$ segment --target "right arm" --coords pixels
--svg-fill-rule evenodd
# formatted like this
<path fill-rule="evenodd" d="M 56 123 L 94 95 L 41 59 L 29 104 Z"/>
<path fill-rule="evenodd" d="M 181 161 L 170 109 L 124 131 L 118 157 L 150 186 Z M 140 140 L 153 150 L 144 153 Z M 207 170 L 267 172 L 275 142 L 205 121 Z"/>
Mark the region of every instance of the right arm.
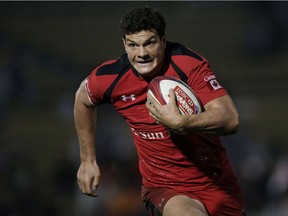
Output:
<path fill-rule="evenodd" d="M 91 103 L 86 92 L 85 79 L 81 84 L 79 88 L 76 93 L 75 99 L 74 110 L 74 120 L 79 142 L 81 163 L 77 175 L 77 179 L 78 185 L 81 191 L 85 194 L 91 196 L 97 196 L 96 191 L 98 186 L 100 175 L 100 171 L 96 161 L 96 156 L 94 144 L 94 132 L 96 120 L 96 107 Z"/>

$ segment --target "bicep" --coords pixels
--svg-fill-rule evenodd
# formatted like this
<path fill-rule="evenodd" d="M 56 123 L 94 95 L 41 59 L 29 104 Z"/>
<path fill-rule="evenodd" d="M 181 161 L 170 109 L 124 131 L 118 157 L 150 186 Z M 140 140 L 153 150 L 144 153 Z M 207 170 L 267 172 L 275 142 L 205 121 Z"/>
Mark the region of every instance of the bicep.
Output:
<path fill-rule="evenodd" d="M 86 84 L 86 80 L 84 80 L 80 85 L 76 93 L 76 102 L 82 103 L 84 105 L 88 107 L 95 106 L 95 104 L 93 103 L 88 95 L 87 90 Z"/>

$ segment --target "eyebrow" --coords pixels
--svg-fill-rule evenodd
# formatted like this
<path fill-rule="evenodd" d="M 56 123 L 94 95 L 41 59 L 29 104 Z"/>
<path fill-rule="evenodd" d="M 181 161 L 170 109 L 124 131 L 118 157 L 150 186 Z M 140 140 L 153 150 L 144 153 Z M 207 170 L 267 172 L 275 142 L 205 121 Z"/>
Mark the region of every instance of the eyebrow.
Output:
<path fill-rule="evenodd" d="M 145 45 L 147 43 L 153 39 L 155 39 L 155 36 L 154 35 L 152 36 L 146 40 L 145 40 L 143 44 Z M 134 41 L 130 39 L 126 38 L 127 42 L 131 42 L 137 45 L 139 44 Z"/>

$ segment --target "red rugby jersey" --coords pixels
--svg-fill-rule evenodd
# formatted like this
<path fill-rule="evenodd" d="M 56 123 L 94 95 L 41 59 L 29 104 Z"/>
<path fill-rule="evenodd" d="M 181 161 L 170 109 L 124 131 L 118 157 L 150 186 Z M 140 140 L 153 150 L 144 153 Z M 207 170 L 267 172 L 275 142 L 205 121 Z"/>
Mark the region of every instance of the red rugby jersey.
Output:
<path fill-rule="evenodd" d="M 211 184 L 231 169 L 227 157 L 226 152 L 221 143 L 218 137 L 214 136 L 195 134 L 184 135 L 172 134 L 161 124 L 156 124 L 155 120 L 149 114 L 145 105 L 149 81 L 139 77 L 136 71 L 130 64 L 126 54 L 115 60 L 108 61 L 96 68 L 87 79 L 87 91 L 91 101 L 95 104 L 111 103 L 120 114 L 125 118 L 131 129 L 133 135 L 139 158 L 139 167 L 142 177 L 144 186 L 151 187 L 170 187 L 180 191 L 195 190 L 202 190 Z M 209 66 L 207 60 L 198 54 L 177 43 L 167 42 L 165 62 L 160 75 L 172 76 L 184 80 L 195 92 L 203 105 L 216 98 L 228 94 L 225 90 L 217 81 L 215 75 Z"/>

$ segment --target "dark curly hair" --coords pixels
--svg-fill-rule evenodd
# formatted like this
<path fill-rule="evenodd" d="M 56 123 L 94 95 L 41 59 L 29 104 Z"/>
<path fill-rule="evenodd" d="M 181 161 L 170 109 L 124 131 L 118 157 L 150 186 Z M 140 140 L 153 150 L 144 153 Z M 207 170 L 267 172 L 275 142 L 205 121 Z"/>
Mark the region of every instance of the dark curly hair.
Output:
<path fill-rule="evenodd" d="M 122 34 L 123 39 L 127 35 L 139 32 L 143 30 L 150 30 L 154 29 L 156 30 L 159 37 L 161 38 L 165 35 L 166 23 L 165 19 L 159 10 L 150 7 L 144 6 L 146 7 L 134 8 L 129 11 L 121 18 L 120 23 L 120 30 Z"/>

